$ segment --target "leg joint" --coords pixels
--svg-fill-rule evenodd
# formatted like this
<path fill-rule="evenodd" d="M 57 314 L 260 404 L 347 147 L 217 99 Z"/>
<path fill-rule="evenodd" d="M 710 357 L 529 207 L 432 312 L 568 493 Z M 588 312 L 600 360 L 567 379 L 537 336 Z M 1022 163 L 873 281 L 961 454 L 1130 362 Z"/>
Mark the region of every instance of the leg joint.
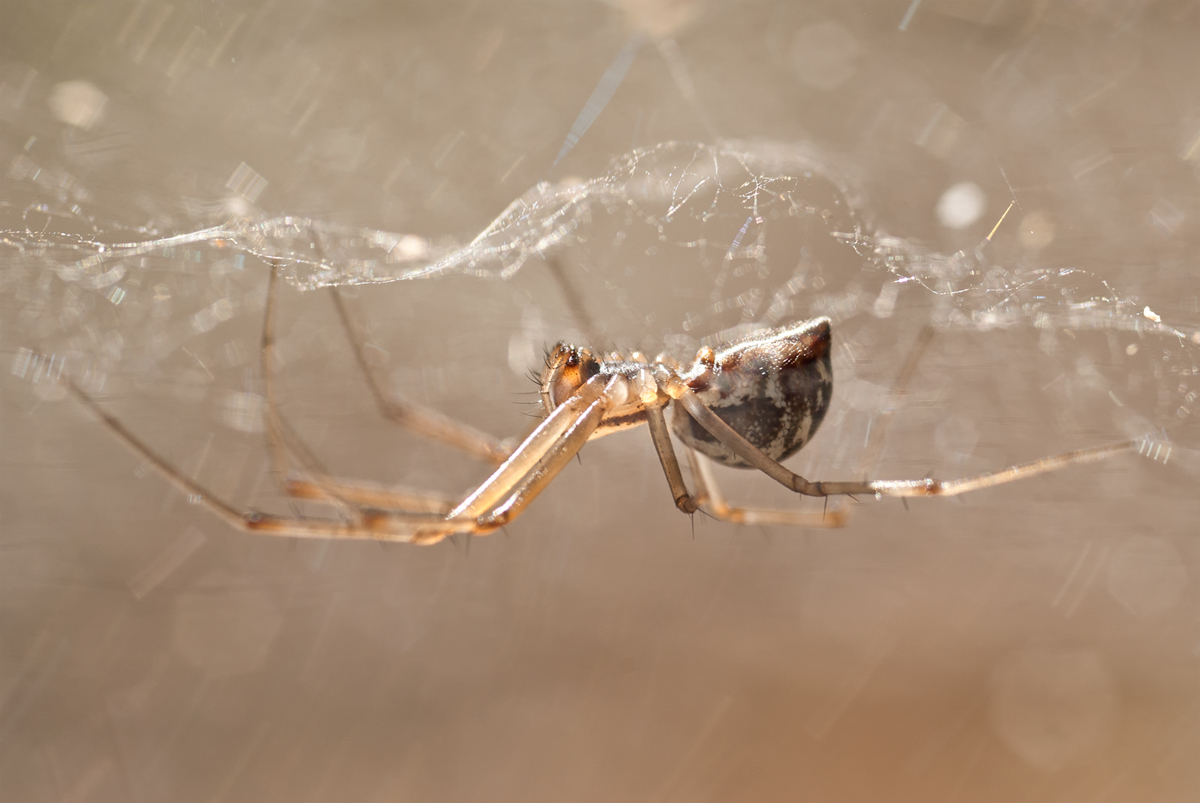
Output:
<path fill-rule="evenodd" d="M 683 512 L 689 514 L 695 513 L 699 509 L 699 505 L 694 498 L 687 494 L 683 494 L 675 498 L 675 504 L 678 509 Z"/>

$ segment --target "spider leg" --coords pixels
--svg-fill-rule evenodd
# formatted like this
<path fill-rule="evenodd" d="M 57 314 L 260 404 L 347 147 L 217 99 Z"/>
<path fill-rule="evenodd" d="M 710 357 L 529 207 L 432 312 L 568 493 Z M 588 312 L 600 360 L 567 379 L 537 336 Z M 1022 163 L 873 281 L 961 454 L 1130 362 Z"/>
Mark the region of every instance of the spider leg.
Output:
<path fill-rule="evenodd" d="M 699 511 L 718 519 L 740 524 L 812 527 L 837 527 L 845 525 L 846 513 L 838 507 L 831 515 L 818 515 L 808 512 L 736 507 L 728 505 L 706 460 L 688 448 L 686 453 L 698 489 L 696 495 L 689 492 L 683 477 L 661 406 L 647 408 L 647 421 L 657 453 L 676 505 L 683 513 L 692 514 Z"/>
<path fill-rule="evenodd" d="M 331 496 L 349 503 L 376 509 L 422 513 L 448 514 L 455 506 L 456 500 L 448 495 L 381 484 L 363 480 L 345 481 L 323 473 L 318 481 L 288 477 L 284 483 L 286 492 L 290 497 L 328 502 Z"/>
<path fill-rule="evenodd" d="M 588 440 L 607 412 L 627 399 L 630 392 L 626 380 L 619 377 L 604 383 L 603 377 L 594 377 L 554 411 L 483 484 L 448 515 L 381 510 L 368 508 L 358 510 L 354 519 L 345 521 L 299 516 L 279 516 L 241 510 L 212 493 L 202 484 L 184 474 L 149 447 L 66 376 L 61 380 L 82 405 L 88 408 L 129 449 L 151 464 L 166 480 L 228 524 L 246 532 L 295 537 L 360 539 L 432 544 L 458 532 L 480 535 L 489 533 L 515 518 L 550 482 Z"/>
<path fill-rule="evenodd" d="M 355 325 L 339 289 L 334 286 L 329 288 L 333 302 L 357 363 L 380 413 L 384 418 L 421 436 L 447 444 L 483 461 L 495 464 L 503 463 L 512 450 L 504 442 L 466 424 L 456 421 L 429 408 L 390 395 L 384 391 L 377 368 L 367 356 L 362 332 Z"/>
<path fill-rule="evenodd" d="M 891 391 L 888 405 L 876 418 L 863 453 L 861 464 L 866 470 L 873 470 L 877 464 L 882 452 L 888 429 L 893 419 L 899 402 L 907 392 L 907 387 L 936 332 L 932 325 L 923 327 L 909 353 L 904 365 L 894 381 Z"/>
<path fill-rule="evenodd" d="M 628 380 L 620 376 L 607 380 L 598 374 L 588 380 L 550 414 L 491 476 L 451 512 L 451 516 L 478 517 L 488 512 L 511 508 L 516 503 L 518 512 L 571 460 L 595 430 L 606 412 L 624 401 L 630 393 Z"/>
<path fill-rule="evenodd" d="M 834 510 L 808 511 L 747 507 L 730 507 L 726 501 L 712 469 L 712 462 L 689 448 L 687 452 L 689 464 L 698 487 L 703 510 L 716 518 L 740 524 L 757 525 L 772 525 L 807 528 L 839 528 L 845 526 L 849 518 L 848 511 L 845 507 L 835 502 Z"/>
<path fill-rule="evenodd" d="M 1026 463 L 955 480 L 941 481 L 932 479 L 885 481 L 814 482 L 792 472 L 754 446 L 714 413 L 672 372 L 664 368 L 660 372 L 660 386 L 684 407 L 699 424 L 739 457 L 791 490 L 804 495 L 823 496 L 850 494 L 873 494 L 877 496 L 950 496 L 1031 477 L 1074 465 L 1095 462 L 1122 452 L 1141 449 L 1145 444 L 1145 440 L 1128 440 L 1097 447 L 1061 453 Z"/>
<path fill-rule="evenodd" d="M 93 398 L 84 392 L 69 377 L 61 377 L 62 381 L 70 394 L 97 417 L 116 437 L 132 451 L 148 462 L 174 486 L 189 496 L 192 501 L 202 504 L 218 517 L 232 526 L 241 526 L 244 520 L 244 514 L 233 506 L 210 494 L 204 486 L 184 474 L 165 459 L 153 451 L 118 420 L 104 411 Z"/>
<path fill-rule="evenodd" d="M 240 509 L 210 492 L 206 486 L 186 475 L 133 434 L 120 420 L 104 411 L 97 402 L 66 376 L 61 380 L 71 395 L 92 412 L 111 433 L 135 454 L 152 465 L 168 482 L 187 495 L 192 503 L 201 505 L 230 526 L 248 532 L 262 532 L 299 537 L 338 537 L 404 541 L 419 541 L 429 531 L 439 534 L 437 540 L 447 534 L 447 525 L 451 524 L 460 529 L 457 522 L 449 523 L 442 514 L 398 513 L 374 510 L 357 511 L 353 519 L 341 521 L 300 516 L 278 517 Z"/>
<path fill-rule="evenodd" d="M 676 505 L 683 513 L 692 514 L 701 508 L 702 501 L 689 492 L 684 481 L 661 406 L 655 407 L 646 406 L 647 421 L 651 436 Z"/>
<path fill-rule="evenodd" d="M 338 537 L 400 540 L 422 544 L 434 543 L 459 532 L 477 535 L 486 535 L 512 521 L 564 468 L 592 435 L 607 412 L 627 399 L 630 393 L 628 381 L 619 376 L 608 380 L 598 376 L 588 381 L 543 421 L 496 471 L 444 518 L 417 514 L 366 511 L 362 523 L 330 527 L 337 523 L 295 518 L 256 516 L 245 529 L 269 534 L 318 537 Z"/>
<path fill-rule="evenodd" d="M 286 419 L 279 407 L 275 375 L 275 320 L 278 300 L 279 263 L 270 262 L 261 344 L 261 367 L 264 391 L 264 431 L 273 468 L 280 477 L 286 493 L 290 496 L 321 501 L 336 506 L 350 519 L 361 514 L 360 506 L 386 510 L 446 514 L 453 508 L 454 501 L 447 496 L 359 481 L 347 481 L 334 478 L 322 466 L 314 454 Z M 303 465 L 302 476 L 298 476 L 292 465 L 293 457 Z"/>
<path fill-rule="evenodd" d="M 582 330 L 587 342 L 593 344 L 600 344 L 603 339 L 594 323 L 583 302 L 582 297 L 575 285 L 571 282 L 562 265 L 560 258 L 554 254 L 545 254 L 543 259 L 553 278 L 558 285 L 568 307 Z"/>

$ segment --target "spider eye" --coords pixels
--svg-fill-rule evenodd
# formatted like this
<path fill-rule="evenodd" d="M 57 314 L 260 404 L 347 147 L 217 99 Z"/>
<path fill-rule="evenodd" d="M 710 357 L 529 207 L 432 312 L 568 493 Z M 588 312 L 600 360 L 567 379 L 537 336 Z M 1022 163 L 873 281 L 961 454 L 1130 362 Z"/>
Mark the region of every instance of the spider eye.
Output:
<path fill-rule="evenodd" d="M 578 354 L 572 350 L 566 361 L 566 366 L 572 368 L 576 367 L 580 364 L 580 360 Z"/>

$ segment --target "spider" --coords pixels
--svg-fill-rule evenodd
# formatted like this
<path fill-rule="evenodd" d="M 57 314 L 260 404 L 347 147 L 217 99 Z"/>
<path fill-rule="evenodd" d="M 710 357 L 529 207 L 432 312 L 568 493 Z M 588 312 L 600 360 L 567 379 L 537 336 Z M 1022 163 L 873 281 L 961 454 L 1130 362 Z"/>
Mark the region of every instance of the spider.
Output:
<path fill-rule="evenodd" d="M 271 262 L 261 345 L 266 435 L 272 461 L 290 496 L 324 501 L 342 513 L 340 519 L 273 515 L 241 510 L 211 493 L 154 451 L 68 377 L 62 378 L 71 394 L 94 413 L 113 434 L 195 502 L 240 530 L 281 536 L 366 539 L 431 544 L 458 533 L 486 535 L 515 519 L 590 440 L 623 429 L 647 425 L 676 507 L 687 515 L 700 511 L 734 523 L 803 526 L 842 526 L 847 518 L 842 507 L 820 513 L 732 507 L 723 498 L 710 464 L 756 469 L 792 491 L 805 496 L 950 496 L 1030 477 L 1147 446 L 1146 440 L 1130 440 L 1063 453 L 957 480 L 810 481 L 780 464 L 812 439 L 827 412 L 833 392 L 830 319 L 818 318 L 755 334 L 717 349 L 701 348 L 691 366 L 683 367 L 663 356 L 651 361 L 639 353 L 597 356 L 589 349 L 561 343 L 549 352 L 538 384 L 546 418 L 515 447 L 433 411 L 387 397 L 364 354 L 362 341 L 337 289 L 331 288 L 334 303 L 368 385 L 383 415 L 404 426 L 499 466 L 483 483 L 461 500 L 329 476 L 279 411 L 274 382 L 275 314 L 281 265 Z M 683 443 L 697 491 L 687 488 L 671 434 Z M 918 348 L 897 379 L 896 395 L 914 370 Z M 298 472 L 290 465 L 297 457 L 306 467 Z"/>

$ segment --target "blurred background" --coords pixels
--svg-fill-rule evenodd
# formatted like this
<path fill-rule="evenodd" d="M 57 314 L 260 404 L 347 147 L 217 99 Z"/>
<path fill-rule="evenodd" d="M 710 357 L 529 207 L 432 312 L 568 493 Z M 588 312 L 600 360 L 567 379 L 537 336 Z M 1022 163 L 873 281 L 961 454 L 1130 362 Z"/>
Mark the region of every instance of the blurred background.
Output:
<path fill-rule="evenodd" d="M 1183 801 L 1200 799 L 1198 366 L 1200 362 L 1200 6 L 1181 0 L 873 0 L 869 2 L 5 2 L 0 9 L 0 796 L 5 800 L 1040 800 Z M 529 431 L 542 350 L 562 338 L 689 359 L 698 345 L 823 314 L 834 320 L 836 397 L 818 437 L 788 464 L 812 479 L 957 477 L 1058 451 L 1151 434 L 1156 449 L 950 500 L 858 500 L 845 530 L 738 527 L 676 512 L 645 430 L 592 442 L 520 519 L 493 536 L 426 547 L 254 537 L 233 531 L 170 487 L 52 381 L 68 372 L 164 456 L 243 508 L 330 515 L 281 495 L 262 440 L 259 344 L 269 255 L 287 266 L 278 309 L 282 410 L 336 474 L 464 494 L 489 468 L 389 425 L 375 411 L 324 286 L 338 284 L 390 389 L 502 437 Z M 734 502 L 821 510 L 751 471 L 719 472 Z M 890 389 L 924 327 L 937 330 L 903 398 Z M 880 455 L 864 445 L 888 424 Z"/>

